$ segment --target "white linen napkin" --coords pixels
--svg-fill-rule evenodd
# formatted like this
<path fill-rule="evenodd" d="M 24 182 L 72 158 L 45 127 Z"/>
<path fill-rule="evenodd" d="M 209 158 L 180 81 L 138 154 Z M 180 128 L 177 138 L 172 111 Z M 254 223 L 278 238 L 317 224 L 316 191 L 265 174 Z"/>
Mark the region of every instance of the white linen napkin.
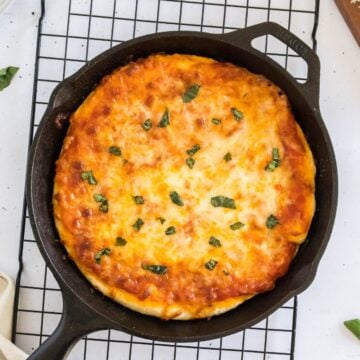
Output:
<path fill-rule="evenodd" d="M 15 289 L 12 280 L 6 275 L 0 272 L 0 360 L 22 360 L 27 359 L 28 355 L 18 348 L 10 341 L 11 337 L 12 326 L 13 306 Z"/>

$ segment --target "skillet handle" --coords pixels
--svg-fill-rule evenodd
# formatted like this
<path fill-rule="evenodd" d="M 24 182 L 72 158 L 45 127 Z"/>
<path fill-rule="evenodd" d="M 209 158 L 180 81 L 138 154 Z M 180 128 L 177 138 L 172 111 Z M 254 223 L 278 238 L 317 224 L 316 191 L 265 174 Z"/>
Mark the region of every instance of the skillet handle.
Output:
<path fill-rule="evenodd" d="M 253 52 L 256 51 L 258 55 L 269 58 L 265 54 L 252 47 L 251 42 L 256 38 L 265 35 L 272 35 L 284 43 L 296 52 L 301 57 L 305 60 L 308 66 L 308 80 L 303 84 L 298 84 L 302 88 L 310 102 L 318 109 L 319 105 L 320 64 L 319 59 L 314 50 L 312 49 L 295 35 L 285 28 L 276 23 L 270 22 L 266 22 L 221 35 L 225 39 Z"/>
<path fill-rule="evenodd" d="M 66 358 L 77 341 L 79 339 L 90 332 L 107 328 L 99 323 L 99 318 L 92 313 L 89 309 L 66 290 L 62 289 L 63 299 L 63 314 L 58 326 L 54 332 L 35 352 L 31 354 L 28 360 L 61 360 Z"/>

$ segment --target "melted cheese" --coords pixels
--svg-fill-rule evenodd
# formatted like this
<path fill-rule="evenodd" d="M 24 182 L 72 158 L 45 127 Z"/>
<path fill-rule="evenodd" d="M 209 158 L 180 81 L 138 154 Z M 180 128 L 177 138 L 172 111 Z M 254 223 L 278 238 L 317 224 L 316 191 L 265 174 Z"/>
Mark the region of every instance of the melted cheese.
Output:
<path fill-rule="evenodd" d="M 188 319 L 217 315 L 232 308 L 258 293 L 272 289 L 277 278 L 285 274 L 298 246 L 306 237 L 314 211 L 314 182 L 315 168 L 311 153 L 303 134 L 293 117 L 286 97 L 281 90 L 262 76 L 253 74 L 243 68 L 201 57 L 185 55 L 154 55 L 118 69 L 104 79 L 71 117 L 70 125 L 56 169 L 53 203 L 56 223 L 62 243 L 85 276 L 102 292 L 124 305 L 140 312 L 165 318 Z M 233 199 L 237 209 L 211 206 L 211 198 L 220 195 Z M 279 150 L 281 165 L 271 172 L 264 169 L 271 160 L 273 147 Z M 200 90 L 192 101 L 185 103 L 182 96 L 192 84 L 200 84 Z M 191 170 L 186 164 L 187 150 L 197 143 L 201 149 L 192 156 L 196 163 Z M 94 194 L 103 194 L 108 201 L 109 211 L 105 213 L 99 210 L 99 202 L 94 201 Z M 164 265 L 168 272 L 162 276 L 143 269 L 143 265 Z M 81 173 L 91 170 L 97 182 L 96 186 L 81 178 Z M 174 205 L 168 194 L 176 190 L 185 206 Z M 272 229 L 266 228 L 266 220 L 272 213 L 280 223 Z M 98 264 L 93 257 L 103 248 L 110 248 L 111 254 L 102 256 Z M 170 125 L 164 127 L 157 126 L 167 108 Z M 208 243 L 212 235 L 221 241 L 221 247 L 215 248 Z M 120 147 L 122 155 L 118 157 L 108 151 L 110 146 Z M 229 226 L 239 221 L 246 225 L 240 230 L 231 230 Z M 205 263 L 211 259 L 218 262 L 213 270 L 206 269 Z M 138 232 L 132 226 L 139 217 L 144 223 Z M 137 205 L 132 197 L 137 195 L 144 197 L 144 205 Z M 153 127 L 146 132 L 141 125 L 149 118 Z M 117 236 L 127 240 L 126 246 L 115 246 Z M 238 122 L 232 112 L 234 107 L 244 114 Z M 175 226 L 176 234 L 166 236 L 165 231 L 170 226 Z M 213 117 L 222 120 L 218 126 L 212 123 Z M 224 156 L 228 151 L 233 159 L 225 161 Z M 162 225 L 158 217 L 167 219 Z"/>

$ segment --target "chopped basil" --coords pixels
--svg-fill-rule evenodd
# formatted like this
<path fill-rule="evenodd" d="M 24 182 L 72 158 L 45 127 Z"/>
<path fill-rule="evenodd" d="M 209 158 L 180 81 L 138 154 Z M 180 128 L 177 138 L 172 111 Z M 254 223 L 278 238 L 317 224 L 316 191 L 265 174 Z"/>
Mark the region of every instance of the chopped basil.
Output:
<path fill-rule="evenodd" d="M 221 243 L 219 239 L 218 239 L 213 236 L 211 236 L 209 240 L 209 244 L 216 248 L 221 247 Z"/>
<path fill-rule="evenodd" d="M 218 262 L 216 260 L 212 259 L 211 259 L 205 263 L 205 268 L 209 270 L 213 270 L 216 266 Z"/>
<path fill-rule="evenodd" d="M 19 69 L 18 67 L 8 66 L 10 67 L 0 69 L 0 91 L 1 91 L 10 85 L 12 79 L 15 75 Z"/>
<path fill-rule="evenodd" d="M 214 207 L 221 207 L 233 209 L 236 209 L 235 201 L 233 199 L 223 196 L 219 195 L 221 196 L 216 196 L 211 198 L 211 205 Z"/>
<path fill-rule="evenodd" d="M 134 230 L 138 232 L 144 224 L 144 223 L 142 219 L 138 218 L 134 224 L 131 226 L 135 229 Z"/>
<path fill-rule="evenodd" d="M 167 220 L 161 217 L 157 217 L 156 220 L 160 221 L 161 224 L 165 224 L 163 223 Z"/>
<path fill-rule="evenodd" d="M 132 196 L 132 197 L 134 201 L 137 205 L 141 205 L 144 204 L 144 198 L 141 196 Z"/>
<path fill-rule="evenodd" d="M 243 113 L 237 109 L 233 107 L 232 109 L 231 107 L 231 111 L 236 121 L 240 121 L 243 117 Z"/>
<path fill-rule="evenodd" d="M 232 160 L 232 156 L 231 153 L 227 152 L 223 158 L 226 162 L 228 162 Z"/>
<path fill-rule="evenodd" d="M 230 229 L 234 231 L 235 230 L 241 229 L 241 228 L 245 226 L 245 224 L 241 222 L 237 222 L 235 223 L 230 225 Z"/>
<path fill-rule="evenodd" d="M 169 195 L 173 203 L 179 206 L 184 206 L 184 204 L 179 194 L 175 191 L 171 191 Z"/>
<path fill-rule="evenodd" d="M 148 120 L 145 120 L 143 124 L 141 125 L 142 127 L 145 131 L 149 131 L 152 127 L 152 124 L 150 119 L 146 119 Z"/>
<path fill-rule="evenodd" d="M 344 324 L 348 330 L 350 330 L 360 341 L 360 319 L 352 319 L 354 320 L 349 320 L 344 322 Z"/>
<path fill-rule="evenodd" d="M 165 275 L 167 272 L 167 266 L 161 265 L 142 265 L 142 269 L 153 272 L 154 273 L 160 275 Z"/>
<path fill-rule="evenodd" d="M 200 145 L 196 144 L 194 145 L 190 148 L 191 149 L 186 150 L 187 154 L 191 156 L 192 156 L 197 152 L 200 150 Z"/>
<path fill-rule="evenodd" d="M 127 242 L 124 238 L 120 237 L 117 237 L 116 240 L 115 245 L 118 246 L 124 246 L 128 243 Z"/>
<path fill-rule="evenodd" d="M 172 235 L 176 233 L 176 230 L 174 226 L 171 226 L 167 228 L 165 232 L 166 235 Z"/>
<path fill-rule="evenodd" d="M 214 118 L 211 120 L 214 125 L 218 125 L 221 124 L 221 120 L 216 118 Z"/>
<path fill-rule="evenodd" d="M 110 146 L 108 150 L 110 154 L 112 154 L 116 156 L 121 156 L 122 154 L 121 149 L 117 146 Z"/>
<path fill-rule="evenodd" d="M 186 103 L 190 102 L 197 97 L 198 93 L 200 89 L 200 85 L 196 84 L 190 86 L 183 95 L 182 98 L 184 103 Z"/>
<path fill-rule="evenodd" d="M 190 157 L 186 159 L 186 163 L 189 168 L 192 169 L 194 167 L 195 161 L 192 157 Z"/>
<path fill-rule="evenodd" d="M 166 109 L 158 125 L 158 127 L 163 128 L 168 127 L 166 126 L 170 125 L 170 118 L 168 109 L 166 107 Z"/>
<path fill-rule="evenodd" d="M 102 249 L 95 254 L 94 258 L 97 264 L 98 262 L 98 265 L 101 261 L 101 257 L 105 255 L 105 256 L 109 256 L 111 252 L 111 249 L 109 248 L 105 248 L 103 249 Z"/>
<path fill-rule="evenodd" d="M 270 229 L 272 229 L 279 224 L 279 222 L 277 218 L 272 214 L 267 218 L 266 223 L 266 227 Z"/>
<path fill-rule="evenodd" d="M 87 180 L 90 185 L 96 185 L 97 183 L 97 182 L 92 172 L 92 170 L 88 170 L 90 171 L 85 171 L 80 174 L 82 180 L 86 181 Z"/>
<path fill-rule="evenodd" d="M 108 201 L 104 195 L 100 194 L 94 194 L 93 196 L 95 201 L 100 203 L 99 209 L 101 210 L 99 211 L 106 212 L 104 213 L 108 212 Z"/>
<path fill-rule="evenodd" d="M 273 148 L 272 151 L 272 161 L 267 164 L 265 168 L 265 170 L 273 172 L 271 171 L 273 171 L 279 166 L 281 161 L 280 160 L 279 149 L 277 148 Z"/>

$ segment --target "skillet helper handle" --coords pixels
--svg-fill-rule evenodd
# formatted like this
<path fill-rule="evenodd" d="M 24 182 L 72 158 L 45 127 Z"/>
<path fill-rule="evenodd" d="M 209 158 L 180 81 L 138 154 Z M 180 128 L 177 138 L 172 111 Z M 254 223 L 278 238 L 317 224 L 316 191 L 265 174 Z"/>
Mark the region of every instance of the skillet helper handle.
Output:
<path fill-rule="evenodd" d="M 81 337 L 92 331 L 103 329 L 104 327 L 100 325 L 98 317 L 94 319 L 94 315 L 90 313 L 86 306 L 81 303 L 66 291 L 63 290 L 63 314 L 58 326 L 54 332 L 27 360 L 61 360 L 66 359 L 72 348 Z"/>
<path fill-rule="evenodd" d="M 267 22 L 241 29 L 222 35 L 227 40 L 257 53 L 264 57 L 268 56 L 252 47 L 251 42 L 256 38 L 266 35 L 271 35 L 284 43 L 296 52 L 299 56 L 305 60 L 308 66 L 308 80 L 303 84 L 299 84 L 303 89 L 308 99 L 314 106 L 317 110 L 319 107 L 319 95 L 320 73 L 320 62 L 316 53 L 304 42 L 288 30 L 276 23 L 271 22 Z"/>

